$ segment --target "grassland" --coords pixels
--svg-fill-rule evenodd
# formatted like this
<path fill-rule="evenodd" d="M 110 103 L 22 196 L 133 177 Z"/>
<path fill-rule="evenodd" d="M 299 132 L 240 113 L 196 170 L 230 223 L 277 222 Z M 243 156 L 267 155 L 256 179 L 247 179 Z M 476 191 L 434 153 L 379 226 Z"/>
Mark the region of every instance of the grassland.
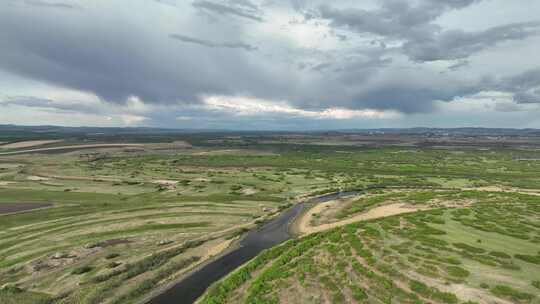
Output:
<path fill-rule="evenodd" d="M 157 288 L 175 280 L 191 268 L 223 250 L 230 241 L 241 236 L 243 231 L 258 224 L 274 214 L 294 196 L 325 189 L 333 182 L 327 178 L 311 179 L 302 174 L 302 170 L 291 170 L 286 173 L 270 167 L 258 167 L 251 169 L 239 166 L 209 168 L 176 164 L 176 160 L 184 156 L 156 150 L 135 154 L 117 149 L 111 149 L 104 151 L 3 157 L 0 161 L 0 204 L 5 204 L 6 208 L 30 203 L 53 204 L 49 208 L 25 212 L 0 215 L 0 286 L 5 285 L 0 294 L 0 302 L 9 301 L 16 303 L 56 302 L 61 303 L 125 303 L 142 299 Z M 186 152 L 193 156 L 209 153 L 219 155 L 219 151 L 199 150 Z M 241 155 L 255 157 L 251 151 L 243 151 Z"/>
<path fill-rule="evenodd" d="M 351 224 L 323 232 L 308 235 L 267 251 L 213 287 L 199 302 L 206 303 L 450 303 L 540 303 L 539 290 L 536 286 L 540 269 L 540 197 L 517 194 L 476 192 L 458 193 L 444 193 L 445 200 L 460 201 L 475 199 L 475 204 L 460 208 L 443 208 Z"/>
<path fill-rule="evenodd" d="M 507 299 L 535 293 L 533 282 L 540 280 L 524 274 L 526 269 L 538 270 L 535 263 L 538 252 L 538 197 L 516 193 L 463 190 L 494 186 L 505 191 L 540 191 L 540 162 L 520 160 L 524 158 L 538 158 L 539 152 L 530 150 L 455 150 L 384 148 L 371 149 L 346 146 L 321 146 L 231 141 L 210 143 L 194 136 L 190 142 L 144 144 L 138 148 L 113 148 L 56 153 L 0 156 L 0 203 L 52 203 L 53 207 L 20 213 L 0 215 L 0 303 L 134 303 L 174 281 L 203 261 L 218 253 L 247 229 L 254 227 L 292 202 L 311 195 L 348 189 L 372 187 L 379 188 L 323 214 L 316 224 L 341 221 L 388 203 L 404 202 L 438 209 L 371 222 L 355 224 L 295 240 L 264 253 L 222 283 L 224 297 L 206 298 L 208 303 L 274 301 L 278 291 L 285 291 L 281 302 L 307 301 L 302 303 L 360 301 L 378 297 L 391 281 L 402 287 L 404 299 L 440 301 L 443 292 L 453 293 L 461 300 L 469 299 L 447 288 L 457 283 L 474 289 L 484 282 L 490 287 L 479 289 L 482 296 Z M 502 231 L 484 231 L 473 225 L 485 210 L 503 219 L 501 212 L 513 214 L 522 227 L 503 226 Z M 421 229 L 446 232 L 427 237 L 446 242 L 443 249 L 427 245 L 411 237 Z M 452 257 L 461 262 L 455 264 L 438 261 L 428 251 L 451 249 Z M 486 252 L 464 257 L 454 243 L 482 248 Z M 439 289 L 441 295 L 428 288 L 428 295 L 412 291 L 413 280 Z M 306 288 L 304 295 L 320 290 L 319 298 L 302 298 L 297 295 L 302 289 L 282 290 L 289 283 L 296 288 Z M 477 275 L 489 270 L 513 282 L 497 281 Z M 459 209 L 436 204 L 437 200 L 465 202 Z M 492 229 L 503 224 L 488 220 L 482 229 Z M 405 276 L 401 282 L 378 268 Z M 455 210 L 472 210 L 468 216 L 454 215 Z M 408 247 L 409 253 L 400 253 L 391 246 Z M 364 258 L 368 251 L 377 261 L 370 264 Z M 271 271 L 277 270 L 285 277 L 276 279 Z M 482 238 L 481 244 L 473 237 L 476 229 Z M 516 244 L 510 252 L 500 244 Z M 488 260 L 496 259 L 495 266 L 481 264 Z M 343 270 L 337 278 L 332 272 L 336 267 Z M 517 237 L 527 227 L 527 239 Z M 265 292 L 253 291 L 259 283 Z M 426 276 L 429 269 L 440 277 Z M 325 293 L 336 285 L 339 292 Z M 423 272 L 414 267 L 425 264 Z M 391 226 L 398 218 L 399 228 Z M 316 277 L 311 271 L 324 274 Z M 492 251 L 501 256 L 488 255 Z"/>

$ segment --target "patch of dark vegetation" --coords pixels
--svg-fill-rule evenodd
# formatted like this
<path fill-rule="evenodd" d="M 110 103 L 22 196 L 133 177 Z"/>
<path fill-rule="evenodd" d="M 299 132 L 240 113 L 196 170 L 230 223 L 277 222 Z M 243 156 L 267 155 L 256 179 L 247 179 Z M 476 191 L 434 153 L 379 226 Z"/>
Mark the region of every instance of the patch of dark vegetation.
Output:
<path fill-rule="evenodd" d="M 504 298 L 511 299 L 512 301 L 521 302 L 528 302 L 532 300 L 535 296 L 531 294 L 519 291 L 511 287 L 504 285 L 497 285 L 490 289 L 493 294 L 499 297 Z"/>
<path fill-rule="evenodd" d="M 424 297 L 445 303 L 449 304 L 453 304 L 458 303 L 458 299 L 456 295 L 452 294 L 453 293 L 442 292 L 437 289 L 433 287 L 430 287 L 423 283 L 415 280 L 411 280 L 409 284 L 410 289 Z"/>
<path fill-rule="evenodd" d="M 107 254 L 105 257 L 105 259 L 113 259 L 120 256 L 120 254 L 118 253 L 109 253 L 111 254 Z"/>
<path fill-rule="evenodd" d="M 131 243 L 131 241 L 127 239 L 109 239 L 111 240 L 107 240 L 89 244 L 85 245 L 85 248 L 95 248 L 97 247 L 104 248 L 117 245 L 123 244 L 127 244 Z"/>
<path fill-rule="evenodd" d="M 465 269 L 462 268 L 457 266 L 447 266 L 446 269 L 447 273 L 451 276 L 460 278 L 464 278 L 469 276 L 470 274 L 470 272 Z"/>
<path fill-rule="evenodd" d="M 54 304 L 55 300 L 48 295 L 40 293 L 28 291 L 14 285 L 9 284 L 0 288 L 0 303 L 5 304 L 19 304 L 23 303 L 42 304 Z"/>
<path fill-rule="evenodd" d="M 84 274 L 85 273 L 89 272 L 93 270 L 93 268 L 89 266 L 83 266 L 78 268 L 77 268 L 72 271 L 71 274 L 76 275 Z"/>
<path fill-rule="evenodd" d="M 118 266 L 123 265 L 119 262 L 110 262 L 109 264 L 108 262 L 106 267 L 110 269 L 118 267 Z"/>
<path fill-rule="evenodd" d="M 536 264 L 540 264 L 540 255 L 538 255 L 534 256 L 530 255 L 517 254 L 513 256 L 516 258 L 522 260 L 526 262 Z"/>
<path fill-rule="evenodd" d="M 489 252 L 489 255 L 499 258 L 505 259 L 509 259 L 512 257 L 508 254 L 503 252 L 497 251 L 493 251 Z"/>

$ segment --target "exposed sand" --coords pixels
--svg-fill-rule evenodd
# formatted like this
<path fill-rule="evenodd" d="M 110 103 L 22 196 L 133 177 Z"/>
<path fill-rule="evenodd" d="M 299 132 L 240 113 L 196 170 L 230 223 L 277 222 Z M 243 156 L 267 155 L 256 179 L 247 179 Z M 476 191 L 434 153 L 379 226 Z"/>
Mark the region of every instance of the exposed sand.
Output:
<path fill-rule="evenodd" d="M 0 186 L 7 186 L 13 184 L 17 183 L 16 182 L 8 181 L 0 181 Z"/>
<path fill-rule="evenodd" d="M 205 261 L 213 257 L 218 255 L 227 249 L 231 244 L 234 240 L 233 239 L 229 239 L 219 243 L 216 245 L 210 248 L 206 251 L 204 256 L 201 259 L 201 261 Z"/>
<path fill-rule="evenodd" d="M 242 189 L 242 193 L 245 195 L 252 195 L 258 192 L 258 191 L 252 188 L 244 188 L 246 189 Z"/>
<path fill-rule="evenodd" d="M 36 176 L 29 176 L 28 175 L 27 180 L 34 181 L 46 181 L 50 180 L 50 179 L 46 177 Z"/>
<path fill-rule="evenodd" d="M 64 141 L 62 140 L 34 140 L 32 141 L 25 141 L 17 142 L 9 144 L 1 145 L 0 148 L 3 149 L 12 149 L 25 148 L 55 143 Z"/>
<path fill-rule="evenodd" d="M 316 226 L 311 226 L 311 220 L 314 214 L 319 212 L 326 207 L 327 203 L 323 203 L 316 206 L 301 216 L 297 221 L 296 228 L 298 233 L 305 234 L 309 234 L 326 230 L 360 221 L 375 219 L 401 214 L 414 212 L 432 209 L 427 206 L 415 206 L 402 203 L 395 203 L 376 207 L 365 212 L 344 220 L 332 223 L 324 224 Z"/>
<path fill-rule="evenodd" d="M 174 180 L 154 180 L 153 183 L 164 185 L 174 185 L 178 184 L 178 181 Z"/>

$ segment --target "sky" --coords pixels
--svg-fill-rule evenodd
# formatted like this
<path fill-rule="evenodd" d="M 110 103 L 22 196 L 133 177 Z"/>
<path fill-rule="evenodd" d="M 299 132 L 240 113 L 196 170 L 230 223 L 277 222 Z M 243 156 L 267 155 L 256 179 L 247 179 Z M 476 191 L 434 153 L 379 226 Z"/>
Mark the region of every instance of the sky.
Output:
<path fill-rule="evenodd" d="M 0 124 L 84 126 L 152 127 L 245 130 L 307 130 L 416 127 L 485 127 L 540 128 L 540 0 L 333 0 L 85 0 L 1 0 L 0 5 Z"/>

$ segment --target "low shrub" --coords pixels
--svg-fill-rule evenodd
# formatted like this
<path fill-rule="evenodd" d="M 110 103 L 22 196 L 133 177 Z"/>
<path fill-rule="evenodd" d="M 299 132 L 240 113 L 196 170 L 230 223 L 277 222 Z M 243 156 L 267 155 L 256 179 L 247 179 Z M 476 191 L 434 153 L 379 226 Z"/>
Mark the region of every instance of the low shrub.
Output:
<path fill-rule="evenodd" d="M 115 268 L 121 265 L 121 263 L 117 262 L 111 262 L 107 264 L 107 268 Z"/>
<path fill-rule="evenodd" d="M 511 257 L 511 256 L 503 252 L 497 251 L 493 251 L 489 252 L 489 255 L 500 258 L 506 259 L 510 259 Z"/>
<path fill-rule="evenodd" d="M 511 300 L 518 301 L 529 301 L 533 299 L 534 295 L 528 293 L 522 292 L 505 285 L 497 285 L 491 289 L 491 292 L 495 295 L 499 297 L 513 299 Z"/>
<path fill-rule="evenodd" d="M 462 278 L 468 277 L 470 274 L 471 273 L 467 270 L 457 266 L 449 266 L 445 268 L 447 272 L 450 276 Z"/>
<path fill-rule="evenodd" d="M 440 301 L 444 303 L 451 304 L 458 303 L 458 298 L 453 293 L 442 292 L 435 288 L 430 287 L 423 283 L 418 281 L 412 280 L 409 285 L 410 289 L 415 292 L 425 297 Z"/>
<path fill-rule="evenodd" d="M 93 268 L 89 266 L 84 266 L 77 268 L 72 271 L 71 274 L 76 275 L 84 274 L 85 273 L 90 272 Z"/>
<path fill-rule="evenodd" d="M 104 257 L 107 259 L 113 259 L 120 256 L 120 254 L 116 253 L 111 253 L 107 255 Z"/>
<path fill-rule="evenodd" d="M 365 291 L 361 288 L 357 286 L 350 286 L 351 292 L 352 292 L 352 296 L 356 301 L 361 302 L 368 298 L 368 297 Z"/>
<path fill-rule="evenodd" d="M 521 260 L 531 263 L 536 264 L 540 264 L 540 255 L 532 256 L 533 255 L 528 255 L 516 254 L 514 257 Z"/>

